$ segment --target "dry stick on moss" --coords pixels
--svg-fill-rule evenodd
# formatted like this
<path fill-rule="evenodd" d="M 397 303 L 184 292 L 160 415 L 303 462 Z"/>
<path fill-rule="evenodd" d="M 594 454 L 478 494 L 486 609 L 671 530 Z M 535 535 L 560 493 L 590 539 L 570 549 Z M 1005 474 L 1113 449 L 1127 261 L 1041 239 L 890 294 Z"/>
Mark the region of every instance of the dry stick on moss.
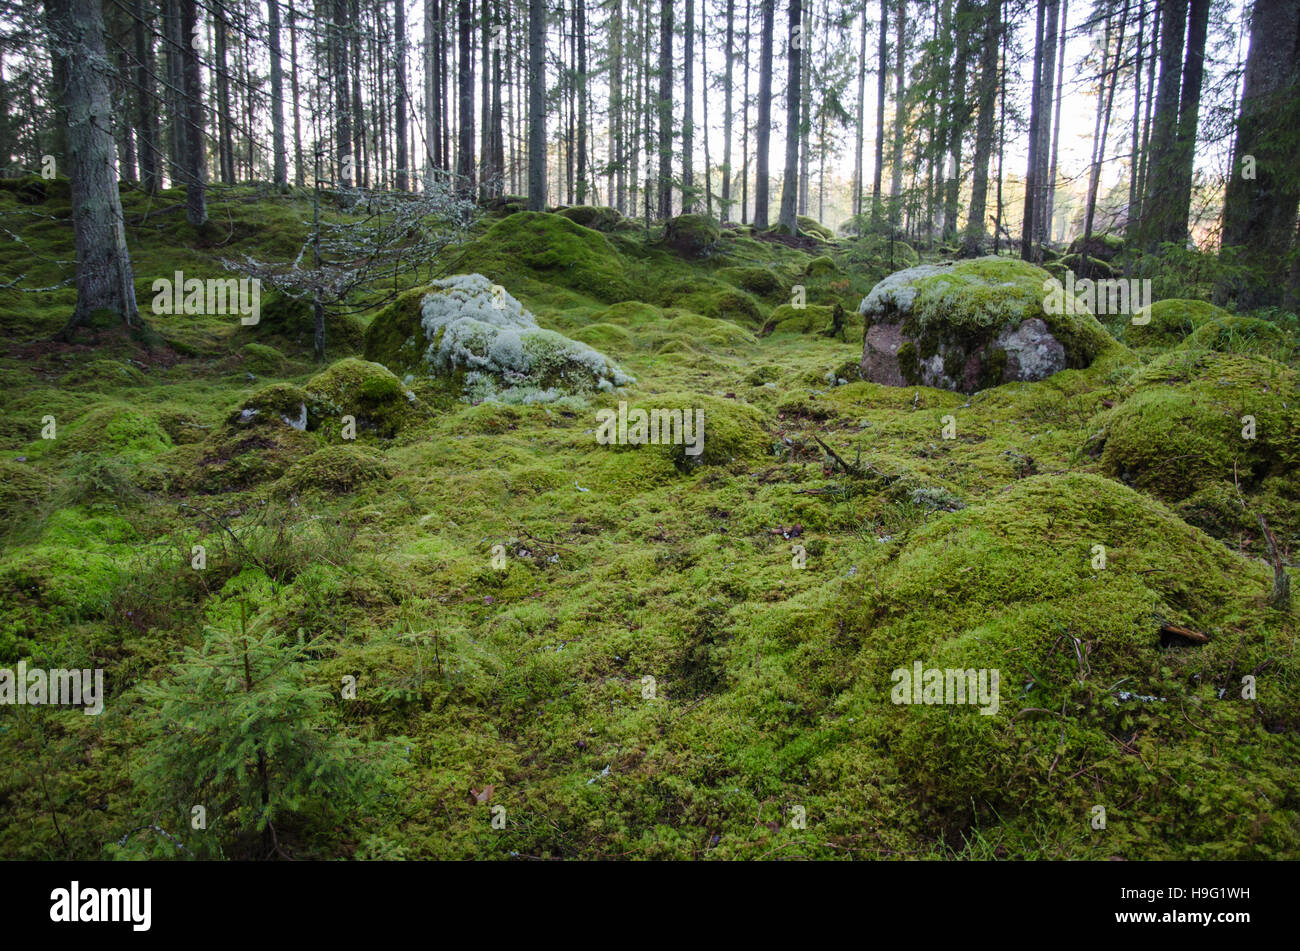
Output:
<path fill-rule="evenodd" d="M 256 565 L 264 571 L 271 585 L 273 595 L 276 590 L 275 579 L 269 568 L 252 552 L 223 520 L 211 513 L 197 506 L 187 503 L 181 503 L 180 508 L 189 508 L 212 520 L 232 538 L 235 542 Z"/>
<path fill-rule="evenodd" d="M 1202 644 L 1209 643 L 1210 638 L 1206 634 L 1187 628 L 1167 623 L 1160 627 L 1160 633 L 1166 635 L 1171 635 L 1182 638 L 1197 644 Z"/>
<path fill-rule="evenodd" d="M 1286 570 L 1286 562 L 1280 552 L 1275 538 L 1262 513 L 1257 518 L 1270 552 L 1270 558 L 1274 573 L 1274 577 L 1271 604 L 1274 608 L 1285 611 L 1290 608 L 1290 580 Z"/>

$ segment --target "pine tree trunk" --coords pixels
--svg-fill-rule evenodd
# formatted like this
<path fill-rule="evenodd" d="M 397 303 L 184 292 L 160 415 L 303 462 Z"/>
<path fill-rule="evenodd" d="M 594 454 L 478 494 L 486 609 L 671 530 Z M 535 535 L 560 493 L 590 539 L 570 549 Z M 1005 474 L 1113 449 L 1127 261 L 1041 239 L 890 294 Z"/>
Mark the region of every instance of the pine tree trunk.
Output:
<path fill-rule="evenodd" d="M 1232 166 L 1225 191 L 1222 246 L 1240 248 L 1239 262 L 1248 269 L 1241 283 L 1225 284 L 1216 291 L 1221 300 L 1233 295 L 1239 309 L 1279 304 L 1286 279 L 1286 255 L 1295 250 L 1297 208 L 1300 203 L 1300 189 L 1294 171 L 1297 142 L 1300 83 L 1297 49 L 1300 32 L 1300 0 L 1280 0 L 1256 5 L 1251 18 L 1250 43 L 1243 83 Z"/>
<path fill-rule="evenodd" d="M 1001 0 L 986 0 L 981 38 L 975 151 L 973 162 L 971 199 L 963 245 L 963 255 L 971 257 L 982 255 L 987 234 L 985 224 L 990 158 L 992 151 L 994 127 L 993 123 L 998 83 L 998 53 L 1001 30 Z"/>
<path fill-rule="evenodd" d="M 1055 189 L 1057 178 L 1060 122 L 1063 94 L 1063 79 L 1068 23 L 1068 0 L 1062 0 L 1055 85 L 1054 114 L 1047 180 L 1050 184 L 1046 192 L 1044 217 L 1047 231 L 1046 237 L 1050 242 L 1054 230 L 1053 226 Z"/>
<path fill-rule="evenodd" d="M 1034 41 L 1034 57 L 1032 74 L 1031 109 L 1028 143 L 1028 152 L 1021 240 L 1021 256 L 1024 261 L 1036 261 L 1034 248 L 1035 238 L 1036 191 L 1038 186 L 1038 154 L 1040 139 L 1039 130 L 1042 118 L 1042 105 L 1041 88 L 1043 84 L 1044 62 L 1044 23 L 1046 12 L 1046 0 L 1038 0 Z"/>
<path fill-rule="evenodd" d="M 785 162 L 778 225 L 790 235 L 798 235 L 797 208 L 797 198 L 800 142 L 797 132 L 800 128 L 802 47 L 801 22 L 802 9 L 801 0 L 789 0 L 789 30 L 786 40 L 787 72 L 786 107 Z"/>
<path fill-rule="evenodd" d="M 755 204 L 753 220 L 755 229 L 766 230 L 769 224 L 769 157 L 771 122 L 772 78 L 775 8 L 775 0 L 762 0 L 762 31 L 761 35 L 755 167 Z"/>
<path fill-rule="evenodd" d="M 267 0 L 268 13 L 271 93 L 273 172 L 273 182 L 276 188 L 283 190 L 287 188 L 287 167 L 283 107 L 283 73 L 281 43 L 281 25 L 279 13 L 279 0 Z"/>
<path fill-rule="evenodd" d="M 123 227 L 111 129 L 112 104 L 106 76 L 110 72 L 99 0 L 47 0 L 45 14 L 63 81 L 60 117 L 66 122 L 67 168 L 71 186 L 72 217 L 76 255 L 77 303 L 72 317 L 59 336 L 69 340 L 79 326 L 90 322 L 97 312 L 110 311 L 131 328 L 142 324 L 135 300 L 132 269 Z"/>
<path fill-rule="evenodd" d="M 724 83 L 724 136 L 720 212 L 720 220 L 724 225 L 729 221 L 732 190 L 732 165 L 733 113 L 734 29 L 734 14 L 735 0 L 726 0 L 725 78 Z"/>
<path fill-rule="evenodd" d="M 888 12 L 889 0 L 881 0 L 880 7 L 879 46 L 878 54 L 876 122 L 872 198 L 871 224 L 873 231 L 879 228 L 883 216 L 882 201 L 883 154 L 884 144 L 884 116 L 886 100 L 888 69 Z"/>
<path fill-rule="evenodd" d="M 155 68 L 152 34 L 147 33 L 142 0 L 134 0 L 132 29 L 136 64 L 135 75 L 137 110 L 137 133 L 139 137 L 139 157 L 141 186 L 147 195 L 156 195 L 161 187 L 161 154 L 159 148 L 159 129 L 153 80 Z M 10 149 L 7 144 L 0 152 L 0 157 L 7 163 Z M 7 107 L 0 117 L 0 122 L 7 120 Z"/>
<path fill-rule="evenodd" d="M 660 9 L 659 59 L 658 68 L 658 217 L 665 220 L 672 217 L 672 128 L 673 60 L 672 56 L 673 40 L 673 15 L 672 0 L 661 0 Z"/>
<path fill-rule="evenodd" d="M 545 74 L 544 43 L 546 28 L 546 0 L 529 0 L 529 95 L 528 208 L 533 211 L 546 211 L 546 131 L 545 98 L 546 91 Z"/>
<path fill-rule="evenodd" d="M 694 132 L 693 100 L 694 94 L 694 0 L 686 0 L 683 25 L 684 43 L 683 103 L 682 134 L 682 161 L 681 184 L 683 214 L 695 211 L 695 196 L 693 158 Z M 581 6 L 585 0 L 576 0 Z"/>
<path fill-rule="evenodd" d="M 896 83 L 890 201 L 890 224 L 896 231 L 901 220 L 902 200 L 902 170 L 904 137 L 903 133 L 906 113 L 904 98 L 905 86 L 905 52 L 906 0 L 898 0 L 898 11 L 895 24 L 896 35 L 895 48 L 895 75 Z"/>
<path fill-rule="evenodd" d="M 206 195 L 206 175 L 204 149 L 203 101 L 199 55 L 195 43 L 198 25 L 196 0 L 180 0 L 184 113 L 185 117 L 185 148 L 184 181 L 187 191 L 187 219 L 194 228 L 202 227 L 207 222 Z"/>

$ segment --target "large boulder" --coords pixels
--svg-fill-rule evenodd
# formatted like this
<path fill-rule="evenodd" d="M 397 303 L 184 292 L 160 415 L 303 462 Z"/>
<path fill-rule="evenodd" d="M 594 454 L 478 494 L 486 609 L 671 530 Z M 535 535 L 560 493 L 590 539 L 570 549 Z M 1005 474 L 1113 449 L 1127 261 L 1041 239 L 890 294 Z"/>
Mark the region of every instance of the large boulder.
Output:
<path fill-rule="evenodd" d="M 1042 380 L 1063 369 L 1088 367 L 1102 351 L 1118 346 L 1081 301 L 1062 301 L 1069 306 L 1052 306 L 1054 281 L 1046 271 L 1022 261 L 992 256 L 963 261 L 921 265 L 894 273 L 877 284 L 858 307 L 867 324 L 861 366 L 863 379 L 891 386 L 922 385 L 968 393 L 1005 382 Z"/>
<path fill-rule="evenodd" d="M 538 326 L 534 317 L 505 288 L 476 273 L 440 279 L 421 291 L 401 297 L 376 317 L 366 337 L 366 357 L 385 364 L 399 374 L 426 375 L 450 387 L 458 397 L 474 402 L 493 398 L 508 402 L 548 402 L 565 395 L 613 390 L 633 380 L 607 357 L 585 344 Z"/>

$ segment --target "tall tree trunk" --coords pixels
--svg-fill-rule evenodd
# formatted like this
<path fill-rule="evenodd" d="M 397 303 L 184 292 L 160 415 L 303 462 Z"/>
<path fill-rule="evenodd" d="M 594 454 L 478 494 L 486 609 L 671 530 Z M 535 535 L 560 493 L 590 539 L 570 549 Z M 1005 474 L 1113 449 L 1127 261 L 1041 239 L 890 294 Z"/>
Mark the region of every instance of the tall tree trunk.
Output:
<path fill-rule="evenodd" d="M 288 15 L 287 26 L 290 38 L 290 77 L 292 98 L 295 174 L 295 184 L 299 189 L 305 186 L 305 170 L 302 140 L 299 98 L 299 89 L 297 45 L 296 12 L 291 1 L 288 6 Z"/>
<path fill-rule="evenodd" d="M 867 26 L 866 8 L 864 4 L 860 17 L 859 46 L 857 69 L 857 97 L 855 121 L 854 168 L 852 181 L 851 212 L 855 219 L 855 225 L 860 231 L 864 188 L 863 178 L 864 168 L 866 58 Z"/>
<path fill-rule="evenodd" d="M 986 0 L 984 6 L 979 65 L 978 114 L 972 176 L 972 194 L 964 240 L 963 253 L 971 257 L 982 255 L 987 234 L 985 224 L 990 157 L 992 152 L 994 127 L 993 123 L 998 85 L 998 55 L 1001 30 L 1001 0 Z"/>
<path fill-rule="evenodd" d="M 1170 235 L 1177 230 L 1173 222 L 1177 215 L 1174 197 L 1177 181 L 1176 144 L 1181 83 L 1180 70 L 1183 54 L 1188 0 L 1162 0 L 1160 71 L 1150 147 L 1152 164 L 1141 241 L 1148 250 L 1155 250 L 1161 241 L 1171 240 Z"/>
<path fill-rule="evenodd" d="M 272 123 L 273 181 L 276 188 L 283 190 L 287 188 L 287 166 L 283 106 L 283 75 L 279 5 L 280 0 L 267 0 L 268 13 Z"/>
<path fill-rule="evenodd" d="M 1187 45 L 1183 70 L 1178 119 L 1171 169 L 1174 185 L 1165 240 L 1177 242 L 1186 240 L 1190 214 L 1196 140 L 1210 5 L 1210 0 L 1191 0 L 1189 9 Z"/>
<path fill-rule="evenodd" d="M 233 125 L 231 115 L 231 97 L 227 50 L 228 28 L 224 0 L 215 0 L 212 25 L 215 37 L 216 77 L 216 91 L 218 122 L 219 168 L 222 184 L 233 185 L 236 180 L 233 139 Z"/>
<path fill-rule="evenodd" d="M 1297 131 L 1300 121 L 1300 0 L 1257 2 L 1251 16 L 1250 45 L 1245 68 L 1232 166 L 1225 191 L 1222 246 L 1238 249 L 1238 263 L 1247 266 L 1241 281 L 1223 284 L 1216 292 L 1221 300 L 1234 296 L 1239 309 L 1279 304 L 1287 274 L 1287 255 L 1295 252 L 1297 207 L 1300 203 L 1300 182 L 1295 174 L 1295 157 L 1300 150 Z"/>
<path fill-rule="evenodd" d="M 587 58 L 587 46 L 585 10 L 586 5 L 585 0 L 577 0 L 575 7 L 577 55 L 576 95 L 577 99 L 577 174 L 576 195 L 578 205 L 586 204 L 588 199 L 588 172 L 587 151 L 588 147 Z"/>
<path fill-rule="evenodd" d="M 546 131 L 545 98 L 546 93 L 544 47 L 546 27 L 546 0 L 529 0 L 529 99 L 528 208 L 533 211 L 546 211 Z"/>
<path fill-rule="evenodd" d="M 683 25 L 684 49 L 683 97 L 684 101 L 682 124 L 682 170 L 681 174 L 682 208 L 684 213 L 695 211 L 695 197 L 693 161 L 694 129 L 693 101 L 694 93 L 694 0 L 686 0 Z M 578 0 L 580 6 L 585 0 Z"/>
<path fill-rule="evenodd" d="M 395 74 L 397 100 L 394 114 L 396 145 L 395 168 L 396 190 L 404 192 L 410 188 L 407 148 L 407 111 L 409 107 L 409 98 L 407 92 L 406 57 L 406 35 L 405 0 L 395 0 L 394 38 Z"/>
<path fill-rule="evenodd" d="M 734 53 L 734 14 L 735 0 L 726 0 L 725 78 L 724 83 L 724 150 L 722 168 L 722 181 L 720 209 L 720 220 L 724 225 L 729 221 L 732 190 L 733 89 Z"/>
<path fill-rule="evenodd" d="M 746 0 L 746 7 L 742 110 L 742 132 L 741 219 L 742 224 L 749 222 L 749 174 L 750 152 L 749 146 L 750 124 L 749 119 L 750 97 L 750 76 L 752 20 L 752 0 Z"/>
<path fill-rule="evenodd" d="M 1038 140 L 1036 151 L 1035 179 L 1037 190 L 1034 206 L 1033 225 L 1033 241 L 1036 247 L 1035 260 L 1041 259 L 1041 248 L 1047 237 L 1046 211 L 1048 202 L 1047 196 L 1055 187 L 1055 181 L 1050 178 L 1050 156 L 1052 147 L 1050 118 L 1052 114 L 1054 93 L 1053 82 L 1057 57 L 1057 46 L 1061 0 L 1048 0 L 1046 30 L 1043 36 L 1044 51 L 1039 86 L 1041 101 L 1039 122 L 1037 126 Z"/>
<path fill-rule="evenodd" d="M 1054 113 L 1047 181 L 1049 184 L 1045 196 L 1044 220 L 1046 224 L 1046 237 L 1050 242 L 1054 230 L 1053 223 L 1059 147 L 1060 121 L 1063 97 L 1063 80 L 1068 24 L 1068 0 L 1062 0 L 1054 97 Z"/>
<path fill-rule="evenodd" d="M 769 182 L 769 157 L 771 122 L 772 76 L 775 11 L 775 0 L 762 0 L 762 16 L 757 123 L 756 134 L 754 227 L 761 230 L 768 228 Z"/>
<path fill-rule="evenodd" d="M 802 11 L 801 0 L 789 0 L 789 32 L 786 39 L 787 69 L 785 152 L 785 163 L 780 204 L 779 226 L 792 236 L 798 234 L 797 210 L 797 198 L 799 163 L 799 140 L 798 131 L 800 126 L 802 49 L 801 20 Z"/>
<path fill-rule="evenodd" d="M 876 125 L 872 195 L 871 225 L 873 230 L 878 229 L 883 216 L 882 205 L 882 190 L 884 131 L 884 116 L 886 101 L 888 66 L 888 8 L 890 0 L 880 0 L 880 15 L 877 86 Z"/>
<path fill-rule="evenodd" d="M 1107 16 L 1103 51 L 1102 68 L 1098 86 L 1098 106 L 1097 119 L 1094 135 L 1094 160 L 1091 171 L 1085 210 L 1084 240 L 1080 257 L 1080 268 L 1086 275 L 1090 274 L 1088 263 L 1088 250 L 1092 237 L 1101 167 L 1104 162 L 1110 119 L 1123 49 L 1125 28 L 1128 11 L 1128 0 L 1126 0 L 1121 13 L 1114 59 L 1108 61 L 1112 29 L 1111 18 Z M 1108 63 L 1111 71 L 1110 83 L 1107 89 L 1107 73 Z"/>
<path fill-rule="evenodd" d="M 136 64 L 135 75 L 137 110 L 137 131 L 139 139 L 140 184 L 147 195 L 156 195 L 161 187 L 161 153 L 159 149 L 159 129 L 153 79 L 155 68 L 152 33 L 146 31 L 145 12 L 142 0 L 134 0 L 132 29 Z M 6 144 L 0 159 L 7 165 L 9 157 L 9 150 Z M 0 122 L 7 121 L 7 108 L 4 115 L 0 115 Z"/>
<path fill-rule="evenodd" d="M 659 61 L 658 68 L 658 185 L 659 191 L 658 216 L 662 219 L 672 218 L 672 159 L 673 27 L 672 0 L 661 0 L 660 9 Z"/>
<path fill-rule="evenodd" d="M 890 225 L 896 231 L 901 221 L 902 201 L 902 172 L 904 137 L 904 127 L 906 114 L 905 93 L 906 0 L 898 0 L 898 9 L 895 21 L 895 114 L 894 118 L 890 200 Z"/>
<path fill-rule="evenodd" d="M 347 46 L 348 0 L 333 0 L 333 21 L 330 36 L 330 51 L 333 64 L 333 80 L 335 88 L 335 148 L 338 165 L 337 180 L 342 188 L 351 189 L 356 181 L 356 171 L 351 123 L 349 68 L 349 58 Z M 347 202 L 344 197 L 340 194 L 339 202 Z"/>
<path fill-rule="evenodd" d="M 700 11 L 701 83 L 703 92 L 702 99 L 702 133 L 704 156 L 704 176 L 706 204 L 706 214 L 713 218 L 713 191 L 712 187 L 708 105 L 710 86 L 707 60 L 708 34 L 707 0 L 701 0 Z"/>
<path fill-rule="evenodd" d="M 73 315 L 59 335 L 67 340 L 99 311 L 113 312 L 130 328 L 142 325 L 135 300 L 132 269 L 124 233 L 111 130 L 112 105 L 107 78 L 108 63 L 100 3 L 96 0 L 46 0 L 45 14 L 63 81 L 60 118 L 66 123 L 67 163 L 70 182 L 76 265 L 77 301 Z"/>
<path fill-rule="evenodd" d="M 948 154 L 951 164 L 944 209 L 944 240 L 951 242 L 956 239 L 960 189 L 963 141 L 972 111 L 966 97 L 966 85 L 974 20 L 974 0 L 958 0 L 954 28 L 957 45 L 950 109 L 952 116 L 950 124 L 948 143 Z"/>
<path fill-rule="evenodd" d="M 1034 228 L 1040 139 L 1039 130 L 1042 119 L 1042 101 L 1041 90 L 1044 80 L 1044 24 L 1047 0 L 1037 0 L 1036 26 L 1034 36 L 1034 55 L 1032 75 L 1030 125 L 1028 139 L 1028 152 L 1021 240 L 1021 257 L 1027 261 L 1037 260 L 1034 248 L 1035 238 Z"/>

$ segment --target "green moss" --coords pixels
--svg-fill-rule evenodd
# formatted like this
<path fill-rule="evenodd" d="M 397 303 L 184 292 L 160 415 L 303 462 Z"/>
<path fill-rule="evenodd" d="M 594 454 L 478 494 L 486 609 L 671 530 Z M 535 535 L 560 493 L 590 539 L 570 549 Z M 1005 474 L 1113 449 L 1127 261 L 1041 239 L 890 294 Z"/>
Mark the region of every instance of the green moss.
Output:
<path fill-rule="evenodd" d="M 1186 339 L 1181 346 L 1186 350 L 1205 349 L 1226 353 L 1258 354 L 1283 363 L 1294 363 L 1297 358 L 1297 343 L 1288 333 L 1276 324 L 1255 318 L 1229 315 L 1220 311 L 1214 317 L 1203 322 Z"/>
<path fill-rule="evenodd" d="M 1086 367 L 1103 352 L 1122 349 L 1083 305 L 1073 308 L 1073 313 L 1051 313 L 1045 306 L 1049 276 L 1043 269 L 1019 260 L 995 257 L 985 257 L 958 262 L 935 273 L 922 276 L 914 282 L 917 292 L 910 312 L 920 335 L 931 328 L 946 336 L 965 337 L 973 340 L 991 338 L 1006 325 L 1034 318 L 1042 319 L 1053 335 L 1065 348 L 1067 366 L 1074 368 Z"/>
<path fill-rule="evenodd" d="M 310 351 L 314 346 L 315 325 L 313 308 L 309 301 L 290 297 L 275 290 L 264 291 L 261 299 L 259 320 L 256 325 L 239 327 L 239 338 L 296 352 Z M 326 314 L 326 348 L 331 353 L 357 352 L 363 345 L 366 329 L 364 323 L 354 314 L 336 315 Z"/>
<path fill-rule="evenodd" d="M 897 352 L 897 357 L 899 370 L 905 380 L 912 385 L 919 385 L 921 378 L 920 365 L 916 347 L 913 342 L 909 340 L 902 343 Z"/>
<path fill-rule="evenodd" d="M 656 301 L 663 306 L 683 308 L 711 318 L 727 320 L 742 324 L 754 325 L 761 321 L 761 312 L 757 303 L 751 295 L 721 282 L 706 278 L 696 278 L 670 282 L 657 291 Z"/>
<path fill-rule="evenodd" d="M 137 386 L 145 383 L 145 376 L 137 367 L 122 361 L 105 358 L 93 360 L 65 374 L 60 382 L 65 386 L 83 386 L 103 389 L 124 386 Z"/>
<path fill-rule="evenodd" d="M 773 310 L 763 329 L 763 336 L 775 333 L 797 333 L 801 334 L 818 333 L 828 329 L 831 325 L 833 307 L 824 305 L 810 304 L 800 308 L 796 308 L 789 304 L 783 304 Z M 856 315 L 846 313 L 844 326 L 851 329 L 860 322 L 861 318 L 854 319 Z"/>
<path fill-rule="evenodd" d="M 558 215 L 536 212 L 520 212 L 492 224 L 483 236 L 472 241 L 457 254 L 452 263 L 452 271 L 459 273 L 480 273 L 508 287 L 514 287 L 521 275 L 572 290 L 593 299 L 612 303 L 634 297 L 627 275 L 626 263 L 605 235 Z"/>
<path fill-rule="evenodd" d="M 831 241 L 834 237 L 834 232 L 814 219 L 808 216 L 801 215 L 797 217 L 797 222 L 800 232 L 817 238 L 824 241 Z"/>
<path fill-rule="evenodd" d="M 50 492 L 51 479 L 31 464 L 0 459 L 0 532 L 6 531 L 20 520 L 30 515 Z"/>
<path fill-rule="evenodd" d="M 292 464 L 277 484 L 277 492 L 284 494 L 300 494 L 310 492 L 333 494 L 350 493 L 365 485 L 392 477 L 381 457 L 354 446 L 342 444 L 323 448 Z"/>
<path fill-rule="evenodd" d="M 790 284 L 776 269 L 759 267 L 728 267 L 717 271 L 718 277 L 757 297 L 774 302 L 788 300 L 790 292 Z"/>
<path fill-rule="evenodd" d="M 370 430 L 383 437 L 392 437 L 413 417 L 416 401 L 414 395 L 393 373 L 381 364 L 353 358 L 347 358 L 333 364 L 310 380 L 303 388 L 308 400 L 308 418 L 326 417 L 334 421 L 344 415 L 353 415 L 359 430 Z"/>
<path fill-rule="evenodd" d="M 245 365 L 254 373 L 265 375 L 282 373 L 286 369 L 287 360 L 281 352 L 272 346 L 259 343 L 248 343 L 240 348 L 240 354 Z"/>
<path fill-rule="evenodd" d="M 766 418 L 760 410 L 738 400 L 720 398 L 692 392 L 670 392 L 642 398 L 630 404 L 629 410 L 662 410 L 703 411 L 703 447 L 698 454 L 688 455 L 684 444 L 655 446 L 651 445 L 615 447 L 625 452 L 652 452 L 666 456 L 679 472 L 690 472 L 699 467 L 723 466 L 741 469 L 753 465 L 770 456 L 772 440 L 765 429 Z"/>
<path fill-rule="evenodd" d="M 1136 376 L 1131 395 L 1093 421 L 1089 427 L 1100 435 L 1090 443 L 1093 453 L 1099 449 L 1102 471 L 1173 503 L 1187 499 L 1215 484 L 1234 488 L 1249 498 L 1268 476 L 1289 476 L 1300 469 L 1300 436 L 1294 424 L 1294 408 L 1300 396 L 1294 371 L 1264 357 L 1175 350 L 1161 357 Z M 1247 416 L 1254 418 L 1254 438 L 1246 438 Z"/>
<path fill-rule="evenodd" d="M 429 291 L 429 287 L 417 287 L 401 294 L 374 317 L 366 330 L 363 353 L 366 359 L 405 372 L 420 363 L 427 345 L 421 325 L 421 303 Z"/>
<path fill-rule="evenodd" d="M 1127 341 L 1135 346 L 1168 348 L 1179 343 L 1208 321 L 1231 315 L 1215 306 L 1203 301 L 1193 300 L 1169 299 L 1153 303 L 1150 308 L 1150 321 L 1145 324 L 1130 324 L 1127 330 Z"/>
<path fill-rule="evenodd" d="M 823 255 L 814 258 L 806 265 L 805 276 L 812 278 L 832 276 L 838 273 L 838 267 L 833 258 L 827 255 Z"/>
<path fill-rule="evenodd" d="M 718 243 L 721 233 L 716 223 L 709 217 L 698 214 L 683 214 L 671 219 L 666 223 L 663 241 L 666 246 L 687 259 L 698 259 L 710 255 Z"/>
<path fill-rule="evenodd" d="M 636 226 L 634 222 L 630 222 L 613 208 L 605 206 L 574 206 L 557 210 L 556 214 L 584 227 L 603 232 L 610 232 Z"/>
<path fill-rule="evenodd" d="M 872 271 L 888 273 L 915 266 L 919 263 L 919 255 L 905 240 L 896 239 L 891 242 L 887 235 L 867 234 L 850 243 L 846 257 L 849 263 L 855 267 Z"/>

